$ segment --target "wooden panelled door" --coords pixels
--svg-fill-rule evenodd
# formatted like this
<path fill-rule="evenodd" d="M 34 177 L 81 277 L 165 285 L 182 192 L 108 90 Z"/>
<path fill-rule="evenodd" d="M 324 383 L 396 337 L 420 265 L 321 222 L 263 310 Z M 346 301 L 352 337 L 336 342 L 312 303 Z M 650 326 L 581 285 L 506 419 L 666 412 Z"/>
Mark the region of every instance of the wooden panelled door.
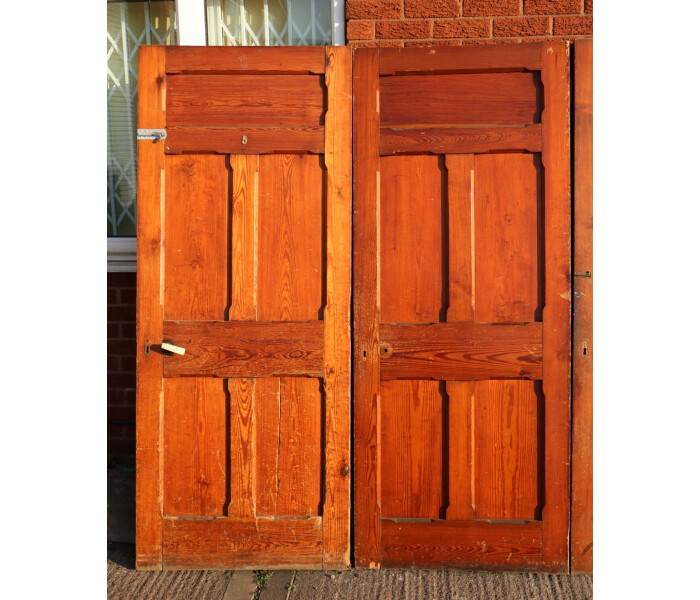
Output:
<path fill-rule="evenodd" d="M 350 377 L 352 49 L 346 48 L 199 48 L 142 46 L 139 55 L 139 129 L 165 130 L 166 138 L 138 140 L 137 568 L 144 569 L 201 568 L 280 568 L 341 569 L 350 565 Z"/>
<path fill-rule="evenodd" d="M 562 571 L 568 570 L 570 405 L 570 187 L 568 46 L 556 43 L 457 48 L 358 49 L 354 55 L 353 169 L 354 187 L 353 255 L 354 483 L 355 563 L 361 567 L 495 567 L 499 569 Z"/>

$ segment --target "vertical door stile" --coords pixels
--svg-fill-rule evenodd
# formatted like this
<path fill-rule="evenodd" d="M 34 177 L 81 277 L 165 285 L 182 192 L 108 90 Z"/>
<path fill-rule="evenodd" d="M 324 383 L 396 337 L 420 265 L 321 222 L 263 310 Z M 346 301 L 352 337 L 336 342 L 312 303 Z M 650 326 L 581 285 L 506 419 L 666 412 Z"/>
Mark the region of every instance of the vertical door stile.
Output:
<path fill-rule="evenodd" d="M 565 571 L 569 569 L 570 469 L 570 423 L 571 295 L 570 195 L 569 86 L 569 48 L 566 42 L 553 42 L 542 45 L 542 80 L 544 88 L 544 109 L 542 115 L 543 143 L 542 160 L 544 168 L 544 212 L 545 216 L 544 243 L 546 251 L 545 294 L 546 302 L 543 311 L 543 391 L 546 415 L 544 437 L 546 483 L 543 511 L 543 566 L 550 571 Z"/>
<path fill-rule="evenodd" d="M 379 469 L 380 465 L 379 426 L 379 378 L 378 235 L 377 227 L 379 202 L 379 94 L 378 53 L 376 49 L 358 49 L 354 54 L 353 77 L 353 221 L 354 306 L 353 325 L 354 337 L 353 358 L 354 374 L 354 486 L 355 560 L 358 567 L 380 568 L 380 550 Z"/>
<path fill-rule="evenodd" d="M 345 47 L 331 47 L 326 49 L 326 81 L 328 104 L 325 120 L 326 212 L 326 303 L 323 316 L 324 328 L 325 453 L 325 492 L 323 500 L 323 535 L 324 569 L 342 569 L 350 567 L 350 401 L 351 354 L 350 347 L 350 307 L 352 264 L 351 226 L 352 218 L 352 50 Z"/>
<path fill-rule="evenodd" d="M 136 409 L 137 414 L 136 449 L 136 568 L 143 570 L 161 570 L 162 564 L 163 435 L 163 397 L 162 356 L 150 351 L 150 345 L 160 345 L 163 326 L 163 266 L 162 245 L 165 185 L 164 176 L 165 162 L 164 141 L 138 140 L 138 149 L 137 287 L 139 298 L 137 305 L 137 386 Z M 138 123 L 140 128 L 162 129 L 165 124 L 163 101 L 165 90 L 165 65 L 164 48 L 143 45 L 140 50 Z"/>

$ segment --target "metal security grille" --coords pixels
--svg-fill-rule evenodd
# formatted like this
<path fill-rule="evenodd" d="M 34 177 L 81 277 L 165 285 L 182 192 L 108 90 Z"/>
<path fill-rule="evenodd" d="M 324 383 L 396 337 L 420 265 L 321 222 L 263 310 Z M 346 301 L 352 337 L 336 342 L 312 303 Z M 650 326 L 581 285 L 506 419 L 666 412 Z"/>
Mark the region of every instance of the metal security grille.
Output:
<path fill-rule="evenodd" d="M 241 46 L 291 46 L 330 45 L 332 41 L 332 25 L 331 4 L 330 0 L 207 0 L 208 45 Z"/>
<path fill-rule="evenodd" d="M 171 1 L 155 2 L 107 2 L 107 131 L 108 145 L 107 168 L 107 235 L 125 237 L 136 235 L 136 116 L 137 99 L 138 47 L 143 44 L 171 45 L 176 43 L 175 22 L 175 2 Z"/>

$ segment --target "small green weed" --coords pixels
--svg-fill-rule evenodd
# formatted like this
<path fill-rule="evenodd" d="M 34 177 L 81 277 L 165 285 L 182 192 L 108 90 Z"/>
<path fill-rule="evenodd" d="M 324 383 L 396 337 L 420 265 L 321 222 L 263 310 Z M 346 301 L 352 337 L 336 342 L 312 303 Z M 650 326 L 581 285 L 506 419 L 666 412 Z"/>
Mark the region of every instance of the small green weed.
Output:
<path fill-rule="evenodd" d="M 255 575 L 254 580 L 256 584 L 260 587 L 264 587 L 274 573 L 270 571 L 258 571 Z"/>
<path fill-rule="evenodd" d="M 295 591 L 296 589 L 296 585 L 293 583 L 289 583 L 286 589 L 291 592 Z"/>

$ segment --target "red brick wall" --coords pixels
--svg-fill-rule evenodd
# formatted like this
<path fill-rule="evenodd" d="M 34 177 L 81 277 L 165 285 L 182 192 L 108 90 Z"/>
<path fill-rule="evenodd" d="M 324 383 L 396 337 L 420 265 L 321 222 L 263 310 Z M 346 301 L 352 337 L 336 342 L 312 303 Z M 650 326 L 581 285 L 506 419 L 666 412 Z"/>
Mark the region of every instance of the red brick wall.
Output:
<path fill-rule="evenodd" d="M 135 346 L 136 328 L 135 323 L 136 273 L 108 273 L 107 284 L 107 337 L 108 341 L 107 364 L 107 445 L 108 461 L 130 467 L 135 465 Z"/>
<path fill-rule="evenodd" d="M 416 46 L 432 44 L 458 45 L 545 40 L 555 38 L 571 40 L 592 35 L 592 0 L 346 0 L 346 10 L 348 46 Z"/>

